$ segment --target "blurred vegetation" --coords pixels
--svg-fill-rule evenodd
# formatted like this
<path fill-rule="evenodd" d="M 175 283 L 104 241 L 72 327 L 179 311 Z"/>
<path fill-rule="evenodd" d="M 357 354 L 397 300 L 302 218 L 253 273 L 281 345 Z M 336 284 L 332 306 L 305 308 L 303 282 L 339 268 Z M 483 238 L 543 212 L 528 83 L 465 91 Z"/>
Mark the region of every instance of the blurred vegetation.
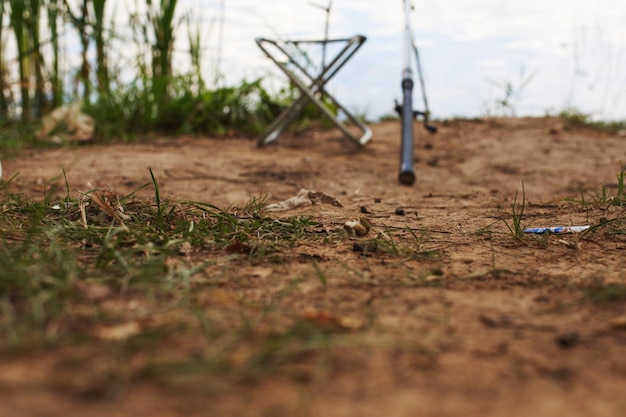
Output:
<path fill-rule="evenodd" d="M 563 126 L 565 130 L 570 130 L 583 127 L 592 128 L 596 130 L 605 131 L 609 133 L 615 133 L 624 131 L 626 128 L 626 120 L 614 121 L 594 121 L 591 116 L 591 115 L 583 113 L 574 108 L 569 108 L 560 112 L 559 115 L 563 122 Z"/>
<path fill-rule="evenodd" d="M 97 140 L 131 139 L 147 132 L 222 135 L 259 133 L 291 102 L 295 94 L 294 86 L 287 84 L 277 92 L 267 90 L 265 79 L 243 80 L 237 85 L 224 86 L 218 65 L 211 65 L 212 73 L 207 74 L 202 67 L 205 46 L 193 14 L 180 9 L 178 0 L 136 0 L 127 3 L 129 12 L 124 23 L 110 14 L 114 7 L 124 3 L 119 0 L 0 0 L 0 151 L 6 156 L 28 143 L 43 144 L 34 136 L 41 118 L 59 106 L 79 102 L 85 112 L 94 118 Z M 515 115 L 515 106 L 521 92 L 535 74 L 527 75 L 522 70 L 518 84 L 493 82 L 503 93 L 487 114 Z M 566 109 L 559 114 L 566 129 L 588 127 L 613 132 L 625 131 L 626 122 L 600 122 L 574 109 Z M 314 106 L 309 104 L 292 127 L 297 130 L 307 129 L 313 124 L 323 128 L 332 126 Z M 395 119 L 396 115 L 382 117 Z"/>
<path fill-rule="evenodd" d="M 206 85 L 201 68 L 203 45 L 190 13 L 186 15 L 179 9 L 177 0 L 136 0 L 133 12 L 129 13 L 127 25 L 121 25 L 108 15 L 112 0 L 2 0 L 0 4 L 0 147 L 6 153 L 24 143 L 36 141 L 34 133 L 41 117 L 61 105 L 81 101 L 84 112 L 95 118 L 97 139 L 131 138 L 145 132 L 222 134 L 239 133 L 257 134 L 289 103 L 294 91 L 288 86 L 276 93 L 271 93 L 264 87 L 262 79 L 245 80 L 236 86 Z M 211 80 L 222 80 L 222 74 L 213 74 Z M 186 36 L 176 43 L 178 36 L 186 32 Z M 70 39 L 74 42 L 70 49 L 67 45 Z M 176 53 L 176 65 L 172 64 Z"/>

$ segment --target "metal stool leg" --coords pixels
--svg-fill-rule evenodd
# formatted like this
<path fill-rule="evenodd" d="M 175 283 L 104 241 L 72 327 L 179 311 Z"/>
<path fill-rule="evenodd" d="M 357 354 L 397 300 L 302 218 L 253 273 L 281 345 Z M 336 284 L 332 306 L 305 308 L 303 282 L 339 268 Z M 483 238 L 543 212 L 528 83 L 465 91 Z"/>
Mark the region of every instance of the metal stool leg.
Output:
<path fill-rule="evenodd" d="M 366 38 L 360 34 L 352 38 L 335 40 L 313 41 L 294 41 L 290 43 L 309 43 L 346 42 L 346 45 L 326 67 L 322 69 L 321 73 L 315 78 L 308 73 L 286 50 L 278 41 L 261 38 L 256 39 L 257 44 L 263 51 L 290 79 L 302 94 L 286 109 L 275 120 L 258 139 L 257 145 L 261 147 L 275 141 L 282 132 L 297 116 L 309 101 L 313 102 L 345 135 L 359 145 L 364 145 L 370 140 L 372 135 L 371 130 L 355 117 L 333 97 L 323 89 L 325 85 L 351 57 L 360 47 Z M 359 137 L 355 136 L 328 108 L 319 98 L 322 93 L 355 124 L 362 133 Z M 280 61 L 273 55 L 269 51 L 264 44 L 268 44 L 274 47 L 287 58 L 287 62 L 295 67 L 312 82 L 308 86 L 289 69 L 286 63 Z"/>

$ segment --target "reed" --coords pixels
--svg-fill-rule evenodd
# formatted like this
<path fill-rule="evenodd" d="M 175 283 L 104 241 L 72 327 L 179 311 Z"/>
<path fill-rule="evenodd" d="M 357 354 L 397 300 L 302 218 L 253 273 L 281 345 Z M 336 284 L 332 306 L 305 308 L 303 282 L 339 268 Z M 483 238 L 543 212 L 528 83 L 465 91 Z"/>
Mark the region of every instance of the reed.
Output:
<path fill-rule="evenodd" d="M 51 109 L 78 99 L 82 101 L 84 110 L 96 119 L 96 135 L 100 138 L 128 138 L 141 133 L 155 130 L 173 132 L 224 134 L 235 131 L 256 133 L 265 127 L 285 106 L 289 97 L 282 93 L 273 96 L 262 86 L 263 80 L 243 81 L 238 85 L 206 88 L 202 66 L 203 54 L 202 36 L 198 27 L 193 25 L 191 12 L 180 14 L 178 0 L 134 0 L 128 24 L 133 34 L 117 30 L 109 20 L 111 1 L 102 0 L 0 0 L 0 15 L 4 23 L 0 28 L 0 118 L 4 122 L 22 121 L 20 131 L 33 133 L 41 116 Z M 172 62 L 175 51 L 178 59 L 187 60 L 189 73 L 178 73 L 173 67 Z M 186 30 L 187 45 L 183 53 L 174 49 L 180 30 Z M 118 53 L 121 44 L 137 53 L 128 61 L 128 57 Z M 220 80 L 219 67 L 212 69 L 211 79 Z M 65 60 L 65 45 L 77 55 Z M 9 146 L 0 140 L 0 148 L 7 150 Z M 17 80 L 11 80 L 11 74 L 16 74 Z"/>
<path fill-rule="evenodd" d="M 89 6 L 90 0 L 83 0 L 79 5 L 77 10 L 73 9 L 68 2 L 68 0 L 63 0 L 65 14 L 73 27 L 77 32 L 81 47 L 81 67 L 76 80 L 82 82 L 82 94 L 84 103 L 89 103 L 92 89 L 90 78 L 90 67 L 88 57 L 89 46 L 91 39 L 89 31 Z M 78 82 L 76 82 L 74 88 L 73 95 L 78 97 Z"/>
<path fill-rule="evenodd" d="M 177 0 L 159 0 L 158 6 L 151 0 L 146 0 L 149 7 L 149 22 L 154 38 L 152 61 L 152 83 L 154 99 L 158 106 L 168 100 L 168 90 L 172 75 L 172 67 L 171 63 L 173 46 L 175 39 L 175 16 Z"/>
<path fill-rule="evenodd" d="M 5 95 L 5 91 L 7 87 L 7 68 L 4 53 L 3 54 L 5 43 L 4 30 L 4 25 L 5 11 L 6 9 L 4 1 L 0 1 L 0 119 L 3 123 L 7 120 L 8 114 L 8 103 L 7 98 Z"/>
<path fill-rule="evenodd" d="M 48 27 L 50 34 L 50 42 L 52 49 L 52 66 L 50 74 L 50 80 L 52 93 L 51 102 L 52 107 L 56 107 L 62 105 L 63 95 L 63 79 L 60 68 L 60 55 L 59 32 L 59 18 L 60 20 L 63 5 L 62 0 L 50 0 L 46 7 L 48 22 Z"/>
<path fill-rule="evenodd" d="M 0 108 L 0 114 L 6 122 L 11 114 L 19 115 L 22 120 L 27 122 L 42 115 L 49 105 L 50 100 L 46 92 L 46 86 L 58 72 L 46 70 L 43 51 L 44 43 L 41 36 L 50 37 L 51 44 L 58 41 L 56 21 L 48 28 L 50 33 L 41 33 L 41 14 L 44 7 L 48 10 L 48 18 L 52 17 L 56 11 L 52 4 L 57 0 L 10 0 L 2 3 L 0 13 L 4 22 L 5 14 L 8 14 L 10 32 L 12 32 L 17 50 L 17 57 L 6 56 L 4 47 L 1 59 L 2 63 L 2 74 L 0 84 L 2 90 Z M 11 100 L 11 84 L 9 78 L 11 62 L 17 62 L 18 71 L 19 99 Z M 5 47 L 9 39 L 5 37 L 4 29 L 0 35 L 1 46 Z"/>
<path fill-rule="evenodd" d="M 9 0 L 10 10 L 9 18 L 11 27 L 14 33 L 17 48 L 18 58 L 20 91 L 21 93 L 21 117 L 23 121 L 28 121 L 30 112 L 30 94 L 29 90 L 30 68 L 29 56 L 27 52 L 30 46 L 26 30 L 25 20 L 28 16 L 28 11 L 27 7 L 28 1 L 20 0 Z"/>
<path fill-rule="evenodd" d="M 105 37 L 105 12 L 106 0 L 91 0 L 93 11 L 94 21 L 92 29 L 93 29 L 93 36 L 96 47 L 96 76 L 98 83 L 98 93 L 100 97 L 107 96 L 110 92 L 110 81 L 107 55 L 107 40 Z"/>
<path fill-rule="evenodd" d="M 193 28 L 191 22 L 190 15 L 187 15 L 186 19 L 189 51 L 191 62 L 192 74 L 193 80 L 198 88 L 198 90 L 202 90 L 205 88 L 205 84 L 202 73 L 202 44 L 200 32 L 197 27 Z"/>
<path fill-rule="evenodd" d="M 37 117 L 41 116 L 45 111 L 47 106 L 47 101 L 45 91 L 45 86 L 44 67 L 45 65 L 41 49 L 42 49 L 40 22 L 42 0 L 30 0 L 30 2 L 25 2 L 27 5 L 27 12 L 28 18 L 24 18 L 28 37 L 30 41 L 30 50 L 27 51 L 30 57 L 32 64 L 32 71 L 34 78 L 34 91 L 32 92 L 34 99 L 33 115 Z"/>

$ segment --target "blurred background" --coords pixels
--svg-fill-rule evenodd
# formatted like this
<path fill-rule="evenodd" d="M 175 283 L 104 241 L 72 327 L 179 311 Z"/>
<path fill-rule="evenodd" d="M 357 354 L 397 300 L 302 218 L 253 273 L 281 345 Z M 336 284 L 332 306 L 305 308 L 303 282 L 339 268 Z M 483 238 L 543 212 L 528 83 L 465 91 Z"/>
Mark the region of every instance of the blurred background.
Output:
<path fill-rule="evenodd" d="M 1 4 L 2 27 L 0 41 L 0 119 L 4 124 L 34 120 L 62 105 L 78 101 L 96 119 L 97 135 L 107 137 L 157 129 L 181 132 L 225 133 L 234 126 L 248 132 L 259 132 L 296 94 L 282 75 L 255 45 L 254 38 L 324 38 L 327 28 L 330 38 L 364 34 L 369 40 L 328 85 L 328 90 L 354 113 L 370 121 L 392 116 L 395 98 L 400 100 L 404 20 L 402 0 L 383 2 L 355 0 L 273 0 L 269 3 L 252 0 L 3 0 Z M 432 117 L 535 116 L 573 112 L 591 120 L 626 120 L 626 8 L 608 0 L 536 0 L 514 1 L 486 0 L 451 0 L 443 2 L 413 0 L 410 19 L 420 56 Z M 420 89 L 416 82 L 415 99 L 417 110 L 421 104 Z"/>
<path fill-rule="evenodd" d="M 411 24 L 420 53 L 427 91 L 435 117 L 474 116 L 497 112 L 537 115 L 574 108 L 598 118 L 625 118 L 626 104 L 626 7 L 607 0 L 590 1 L 536 0 L 513 1 L 497 0 L 452 0 L 446 1 L 412 0 Z M 257 36 L 324 36 L 326 8 L 330 3 L 329 24 L 331 38 L 360 33 L 368 37 L 368 42 L 330 85 L 354 108 L 367 113 L 369 117 L 377 117 L 391 111 L 394 98 L 399 98 L 402 58 L 403 5 L 401 0 L 382 2 L 351 0 L 318 1 L 295 0 L 274 0 L 263 5 L 252 0 L 228 1 L 222 11 L 218 0 L 204 0 L 195 4 L 205 4 L 203 21 L 223 13 L 223 33 L 222 70 L 229 75 L 228 82 L 236 82 L 236 77 L 262 75 L 267 64 L 250 40 Z"/>

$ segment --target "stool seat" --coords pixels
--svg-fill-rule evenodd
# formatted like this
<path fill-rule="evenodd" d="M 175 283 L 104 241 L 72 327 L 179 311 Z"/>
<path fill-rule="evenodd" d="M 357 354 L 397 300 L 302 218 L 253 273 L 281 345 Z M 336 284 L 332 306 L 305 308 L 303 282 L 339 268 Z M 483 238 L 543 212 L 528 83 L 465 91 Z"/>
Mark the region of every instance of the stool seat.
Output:
<path fill-rule="evenodd" d="M 307 103 L 311 102 L 341 130 L 345 136 L 360 146 L 364 145 L 371 139 L 372 133 L 368 127 L 355 117 L 329 93 L 324 88 L 328 82 L 348 61 L 362 45 L 366 41 L 366 37 L 362 35 L 356 35 L 350 38 L 327 39 L 321 40 L 277 40 L 262 38 L 255 39 L 258 46 L 288 77 L 301 94 L 271 123 L 258 139 L 257 143 L 258 147 L 262 147 L 276 140 L 282 132 L 298 115 L 304 108 Z M 317 74 L 313 74 L 297 61 L 298 46 L 302 44 L 315 44 L 324 47 L 332 43 L 345 44 L 328 64 L 324 64 Z M 326 98 L 349 119 L 360 132 L 358 135 L 354 134 L 329 108 L 321 99 L 323 95 Z M 296 53 L 287 50 L 291 46 L 295 46 Z"/>

